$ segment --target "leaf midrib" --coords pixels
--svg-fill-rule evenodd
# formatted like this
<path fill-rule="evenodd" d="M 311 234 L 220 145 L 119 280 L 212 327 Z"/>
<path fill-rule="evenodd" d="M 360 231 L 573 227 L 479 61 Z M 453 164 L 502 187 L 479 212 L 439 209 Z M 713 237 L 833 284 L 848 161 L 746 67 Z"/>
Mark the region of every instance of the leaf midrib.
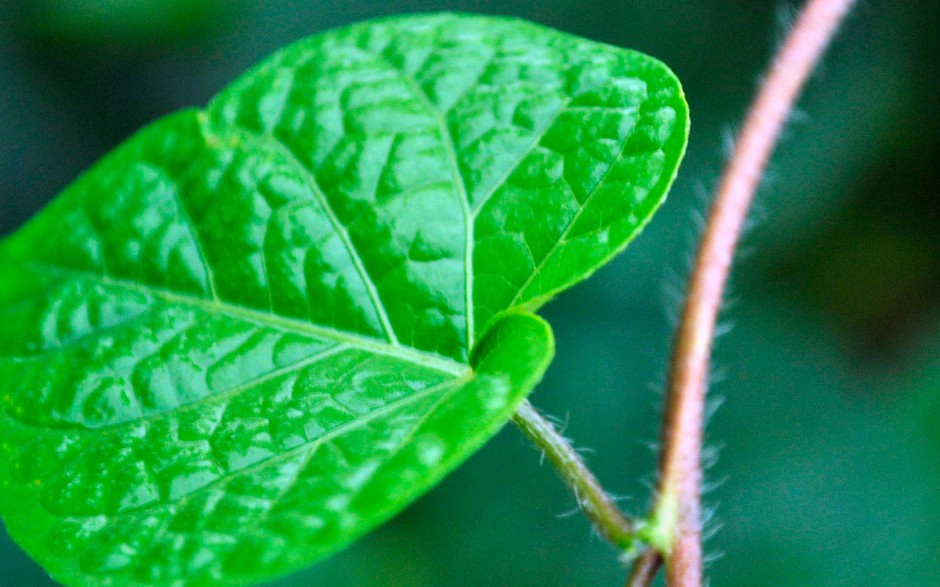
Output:
<path fill-rule="evenodd" d="M 24 263 L 51 273 L 73 277 L 79 276 L 95 281 L 104 286 L 119 288 L 151 296 L 166 302 L 190 307 L 210 313 L 222 314 L 274 329 L 331 340 L 374 353 L 393 357 L 431 368 L 458 377 L 465 375 L 473 369 L 468 365 L 437 354 L 383 341 L 276 314 L 264 312 L 216 299 L 201 298 L 188 294 L 84 270 L 58 266 L 53 264 L 28 260 Z"/>
<path fill-rule="evenodd" d="M 405 444 L 413 437 L 414 433 L 443 402 L 472 380 L 472 374 L 467 373 L 462 376 L 435 384 L 398 398 L 376 409 L 326 431 L 320 436 L 253 462 L 237 470 L 227 471 L 216 479 L 176 498 L 162 498 L 159 502 L 126 509 L 104 515 L 111 517 L 156 509 L 162 507 L 179 508 L 204 491 L 223 485 L 259 469 L 267 467 L 308 451 L 315 452 L 317 448 L 337 438 L 360 428 L 377 419 L 402 409 L 435 393 L 442 392 L 441 396 L 428 411 L 419 418 L 411 427 L 411 431 L 404 438 L 399 448 Z M 71 517 L 94 517 L 101 514 L 70 516 Z M 294 486 L 295 481 L 287 483 L 287 488 Z M 275 498 L 272 508 L 279 501 Z M 50 511 L 53 516 L 60 516 Z M 445 389 L 451 385 L 453 389 Z"/>
<path fill-rule="evenodd" d="M 225 484 L 233 479 L 307 451 L 312 451 L 334 439 L 358 429 L 375 420 L 406 407 L 412 403 L 419 401 L 444 388 L 442 395 L 429 412 L 420 417 L 413 427 L 420 426 L 426 419 L 428 415 L 436 409 L 442 401 L 454 393 L 471 380 L 471 376 L 466 374 L 462 377 L 435 384 L 399 398 L 372 411 L 353 419 L 325 432 L 321 436 L 252 463 L 240 469 L 228 473 L 211 482 L 164 505 L 178 505 L 186 503 L 194 496 L 209 488 Z M 453 389 L 445 390 L 449 386 L 453 386 Z M 294 481 L 287 485 L 292 486 Z"/>
<path fill-rule="evenodd" d="M 347 227 L 337 216 L 332 203 L 320 184 L 316 174 L 302 163 L 294 150 L 277 135 L 275 130 L 268 132 L 259 132 L 243 125 L 237 120 L 230 120 L 228 124 L 228 132 L 244 135 L 247 139 L 261 143 L 273 149 L 288 161 L 292 168 L 300 174 L 340 239 L 350 259 L 366 290 L 382 328 L 392 346 L 399 345 L 398 339 L 387 310 L 372 276 L 369 272 L 356 245 L 352 240 Z M 211 134 L 210 110 L 199 111 L 202 132 Z M 209 266 L 208 259 L 204 263 Z"/>

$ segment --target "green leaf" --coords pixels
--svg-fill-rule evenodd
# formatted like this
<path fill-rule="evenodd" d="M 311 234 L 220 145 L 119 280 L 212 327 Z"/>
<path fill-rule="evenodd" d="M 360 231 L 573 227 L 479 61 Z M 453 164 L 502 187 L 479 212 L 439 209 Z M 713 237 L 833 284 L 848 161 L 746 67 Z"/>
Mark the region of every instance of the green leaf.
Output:
<path fill-rule="evenodd" d="M 338 550 L 418 498 L 496 432 L 542 376 L 554 353 L 548 324 L 528 312 L 587 276 L 624 247 L 666 196 L 687 141 L 687 110 L 679 83 L 665 66 L 648 57 L 514 20 L 435 14 L 372 22 L 313 36 L 279 52 L 220 94 L 205 110 L 182 111 L 148 127 L 99 163 L 18 233 L 0 245 L 0 510 L 11 535 L 58 580 L 73 585 L 251 583 L 296 569 Z"/>

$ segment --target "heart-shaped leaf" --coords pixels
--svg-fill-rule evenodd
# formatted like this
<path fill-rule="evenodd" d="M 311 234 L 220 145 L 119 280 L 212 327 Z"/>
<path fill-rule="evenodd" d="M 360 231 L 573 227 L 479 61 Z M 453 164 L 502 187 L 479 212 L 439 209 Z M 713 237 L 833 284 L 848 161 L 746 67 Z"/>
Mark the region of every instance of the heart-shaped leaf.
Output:
<path fill-rule="evenodd" d="M 17 234 L 0 244 L 0 510 L 12 536 L 58 580 L 73 585 L 185 585 L 253 582 L 299 568 L 343 547 L 424 493 L 497 431 L 542 376 L 554 352 L 551 330 L 530 312 L 607 261 L 642 227 L 665 196 L 686 145 L 688 122 L 682 90 L 671 72 L 652 58 L 513 20 L 436 14 L 366 23 L 311 37 L 281 51 L 227 89 L 204 110 L 183 111 L 153 124 L 106 157 Z"/>

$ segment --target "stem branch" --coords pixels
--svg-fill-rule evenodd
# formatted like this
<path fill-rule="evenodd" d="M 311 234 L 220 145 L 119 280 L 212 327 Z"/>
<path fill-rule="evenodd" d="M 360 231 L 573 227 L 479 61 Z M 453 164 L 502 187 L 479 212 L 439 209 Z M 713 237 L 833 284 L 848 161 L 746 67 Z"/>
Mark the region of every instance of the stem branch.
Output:
<path fill-rule="evenodd" d="M 513 421 L 522 431 L 546 456 L 564 482 L 574 493 L 579 506 L 603 538 L 622 551 L 631 547 L 635 538 L 635 524 L 624 515 L 605 491 L 567 439 L 563 436 L 526 400 L 513 416 Z"/>
<path fill-rule="evenodd" d="M 626 584 L 626 587 L 650 587 L 652 584 L 663 562 L 662 555 L 653 547 L 651 546 L 636 560 Z"/>
<path fill-rule="evenodd" d="M 853 0 L 809 0 L 778 54 L 749 112 L 734 153 L 723 174 L 698 253 L 676 338 L 668 385 L 660 464 L 659 492 L 652 519 L 668 520 L 666 552 L 667 582 L 670 587 L 699 587 L 702 583 L 701 512 L 700 499 L 701 477 L 701 453 L 705 396 L 714 331 L 733 257 L 754 194 L 783 127 L 809 75 L 843 19 L 853 4 Z"/>

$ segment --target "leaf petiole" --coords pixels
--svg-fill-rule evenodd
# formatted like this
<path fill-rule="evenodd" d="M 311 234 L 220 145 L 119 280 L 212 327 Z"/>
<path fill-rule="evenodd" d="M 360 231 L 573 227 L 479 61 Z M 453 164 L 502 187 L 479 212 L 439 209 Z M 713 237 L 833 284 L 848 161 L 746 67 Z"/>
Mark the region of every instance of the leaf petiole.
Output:
<path fill-rule="evenodd" d="M 625 553 L 631 552 L 635 546 L 638 538 L 638 523 L 625 516 L 599 482 L 567 439 L 526 399 L 514 415 L 512 420 L 533 444 L 544 453 L 562 480 L 573 492 L 580 508 L 602 537 L 619 550 Z"/>

